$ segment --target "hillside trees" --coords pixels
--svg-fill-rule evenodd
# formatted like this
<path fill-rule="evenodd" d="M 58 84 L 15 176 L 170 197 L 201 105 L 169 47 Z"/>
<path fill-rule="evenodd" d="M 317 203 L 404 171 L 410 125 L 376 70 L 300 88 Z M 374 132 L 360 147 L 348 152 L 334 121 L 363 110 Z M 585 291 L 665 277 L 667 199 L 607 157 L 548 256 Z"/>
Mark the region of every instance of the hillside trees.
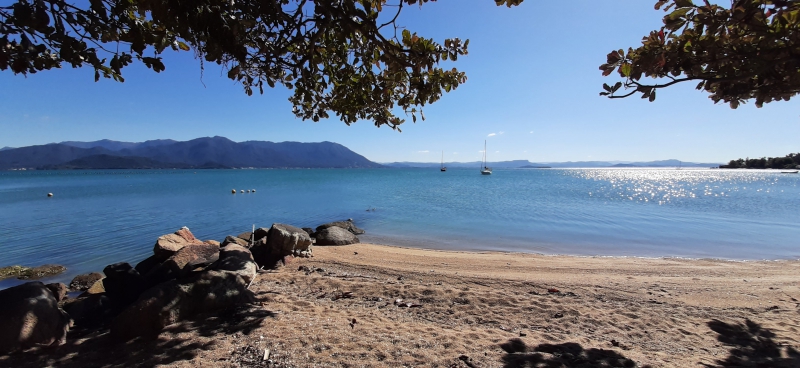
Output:
<path fill-rule="evenodd" d="M 439 66 L 442 61 L 454 60 L 467 53 L 468 40 L 453 38 L 438 42 L 410 30 L 400 28 L 396 21 L 405 6 L 422 6 L 432 0 L 244 0 L 92 0 L 74 3 L 63 0 L 17 0 L 0 6 L 0 70 L 10 70 L 16 74 L 30 74 L 67 65 L 74 67 L 88 66 L 95 70 L 95 81 L 102 77 L 123 81 L 122 69 L 139 61 L 156 72 L 166 69 L 161 55 L 167 50 L 193 51 L 201 61 L 222 65 L 231 79 L 240 82 L 247 94 L 280 84 L 294 92 L 290 99 L 296 117 L 317 121 L 333 114 L 348 125 L 360 119 L 372 120 L 376 126 L 386 125 L 396 130 L 405 121 L 392 112 L 397 108 L 409 113 L 415 122 L 424 105 L 437 101 L 440 97 L 466 81 L 466 75 L 454 68 L 447 70 Z M 496 4 L 510 7 L 520 4 L 523 0 L 495 0 Z"/>
<path fill-rule="evenodd" d="M 663 8 L 667 13 L 663 19 L 663 26 L 644 37 L 639 47 L 613 51 L 607 55 L 607 62 L 599 67 L 605 77 L 616 71 L 622 80 L 613 85 L 604 84 L 602 95 L 611 98 L 624 98 L 635 94 L 654 102 L 657 90 L 685 82 L 697 83 L 696 88 L 707 92 L 714 103 L 724 102 L 735 108 L 746 101 L 754 100 L 757 107 L 773 101 L 787 101 L 800 92 L 800 0 L 732 0 L 729 7 L 713 4 L 707 0 L 658 0 L 655 9 Z M 654 78 L 653 82 L 646 82 L 642 77 Z"/>

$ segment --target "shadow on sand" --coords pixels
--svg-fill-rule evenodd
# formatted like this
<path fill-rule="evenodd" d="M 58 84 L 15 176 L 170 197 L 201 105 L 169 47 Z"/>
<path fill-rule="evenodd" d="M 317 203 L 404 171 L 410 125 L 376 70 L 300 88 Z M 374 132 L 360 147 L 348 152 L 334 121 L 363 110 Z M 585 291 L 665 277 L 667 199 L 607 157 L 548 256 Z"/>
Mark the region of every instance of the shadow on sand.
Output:
<path fill-rule="evenodd" d="M 66 345 L 50 348 L 35 348 L 5 356 L 0 355 L 0 367 L 38 367 L 47 366 L 70 367 L 151 367 L 192 360 L 202 351 L 214 349 L 215 341 L 200 343 L 196 338 L 179 338 L 174 335 L 186 332 L 206 337 L 227 335 L 240 336 L 243 340 L 267 318 L 276 316 L 273 312 L 268 311 L 257 305 L 249 305 L 222 312 L 198 316 L 194 319 L 180 322 L 165 329 L 173 338 L 162 336 L 154 340 L 137 339 L 128 343 L 120 344 L 113 343 L 107 328 L 82 329 L 78 328 L 71 330 Z"/>
<path fill-rule="evenodd" d="M 575 343 L 551 344 L 543 344 L 530 348 L 521 339 L 515 338 L 499 346 L 507 353 L 501 358 L 505 368 L 530 367 L 640 367 L 637 363 L 615 351 L 595 348 L 585 349 L 579 344 Z"/>
<path fill-rule="evenodd" d="M 710 329 L 719 334 L 718 341 L 731 347 L 728 357 L 724 360 L 717 360 L 715 365 L 703 364 L 708 367 L 800 367 L 800 352 L 790 346 L 785 346 L 775 340 L 777 335 L 749 319 L 743 324 L 730 324 L 717 320 L 713 320 L 707 323 Z"/>

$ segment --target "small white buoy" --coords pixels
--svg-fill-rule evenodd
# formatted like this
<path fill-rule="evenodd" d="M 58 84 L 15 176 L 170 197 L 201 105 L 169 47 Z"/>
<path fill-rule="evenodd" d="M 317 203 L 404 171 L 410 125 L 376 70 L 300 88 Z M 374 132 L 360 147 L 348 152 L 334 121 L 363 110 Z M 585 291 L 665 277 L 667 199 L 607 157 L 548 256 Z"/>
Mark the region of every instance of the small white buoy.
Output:
<path fill-rule="evenodd" d="M 247 193 L 250 193 L 250 190 L 247 190 Z"/>
<path fill-rule="evenodd" d="M 48 192 L 47 197 L 53 197 L 53 193 L 49 193 Z"/>
<path fill-rule="evenodd" d="M 252 189 L 252 192 L 254 193 L 257 191 L 254 189 Z"/>
<path fill-rule="evenodd" d="M 236 192 L 236 190 L 234 189 L 232 189 L 232 193 L 235 194 Z"/>
<path fill-rule="evenodd" d="M 244 190 L 241 190 L 241 193 L 244 193 Z"/>

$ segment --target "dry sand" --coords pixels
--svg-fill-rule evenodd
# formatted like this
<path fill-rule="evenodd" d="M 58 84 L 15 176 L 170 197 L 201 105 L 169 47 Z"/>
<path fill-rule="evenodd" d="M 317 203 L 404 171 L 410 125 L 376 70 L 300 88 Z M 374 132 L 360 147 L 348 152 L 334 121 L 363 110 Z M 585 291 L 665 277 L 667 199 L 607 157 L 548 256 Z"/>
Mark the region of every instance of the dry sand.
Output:
<path fill-rule="evenodd" d="M 510 253 L 487 253 L 436 251 L 362 244 L 342 247 L 315 247 L 315 258 L 298 260 L 278 271 L 262 274 L 251 287 L 261 304 L 170 326 L 157 341 L 138 341 L 123 345 L 110 345 L 106 331 L 73 332 L 66 347 L 35 349 L 0 358 L 0 366 L 29 366 L 118 367 L 159 365 L 217 367 L 589 367 L 601 366 L 638 367 L 800 367 L 800 261 L 735 262 L 731 261 L 550 256 Z"/>

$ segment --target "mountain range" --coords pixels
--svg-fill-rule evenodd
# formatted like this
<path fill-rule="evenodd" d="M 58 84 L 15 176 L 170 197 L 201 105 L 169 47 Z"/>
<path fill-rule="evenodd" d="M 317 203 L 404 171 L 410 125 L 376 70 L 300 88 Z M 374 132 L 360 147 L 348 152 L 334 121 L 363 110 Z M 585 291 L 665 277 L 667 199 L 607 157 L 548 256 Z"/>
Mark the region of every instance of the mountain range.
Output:
<path fill-rule="evenodd" d="M 193 139 L 189 141 L 157 140 L 136 143 L 105 140 L 90 142 L 76 142 L 72 141 L 0 150 L 0 170 L 27 168 L 48 169 L 102 169 L 165 168 L 240 168 L 244 167 L 265 168 L 377 168 L 383 166 L 375 163 L 339 144 L 330 142 L 314 143 L 253 141 L 235 142 L 219 136 Z"/>

